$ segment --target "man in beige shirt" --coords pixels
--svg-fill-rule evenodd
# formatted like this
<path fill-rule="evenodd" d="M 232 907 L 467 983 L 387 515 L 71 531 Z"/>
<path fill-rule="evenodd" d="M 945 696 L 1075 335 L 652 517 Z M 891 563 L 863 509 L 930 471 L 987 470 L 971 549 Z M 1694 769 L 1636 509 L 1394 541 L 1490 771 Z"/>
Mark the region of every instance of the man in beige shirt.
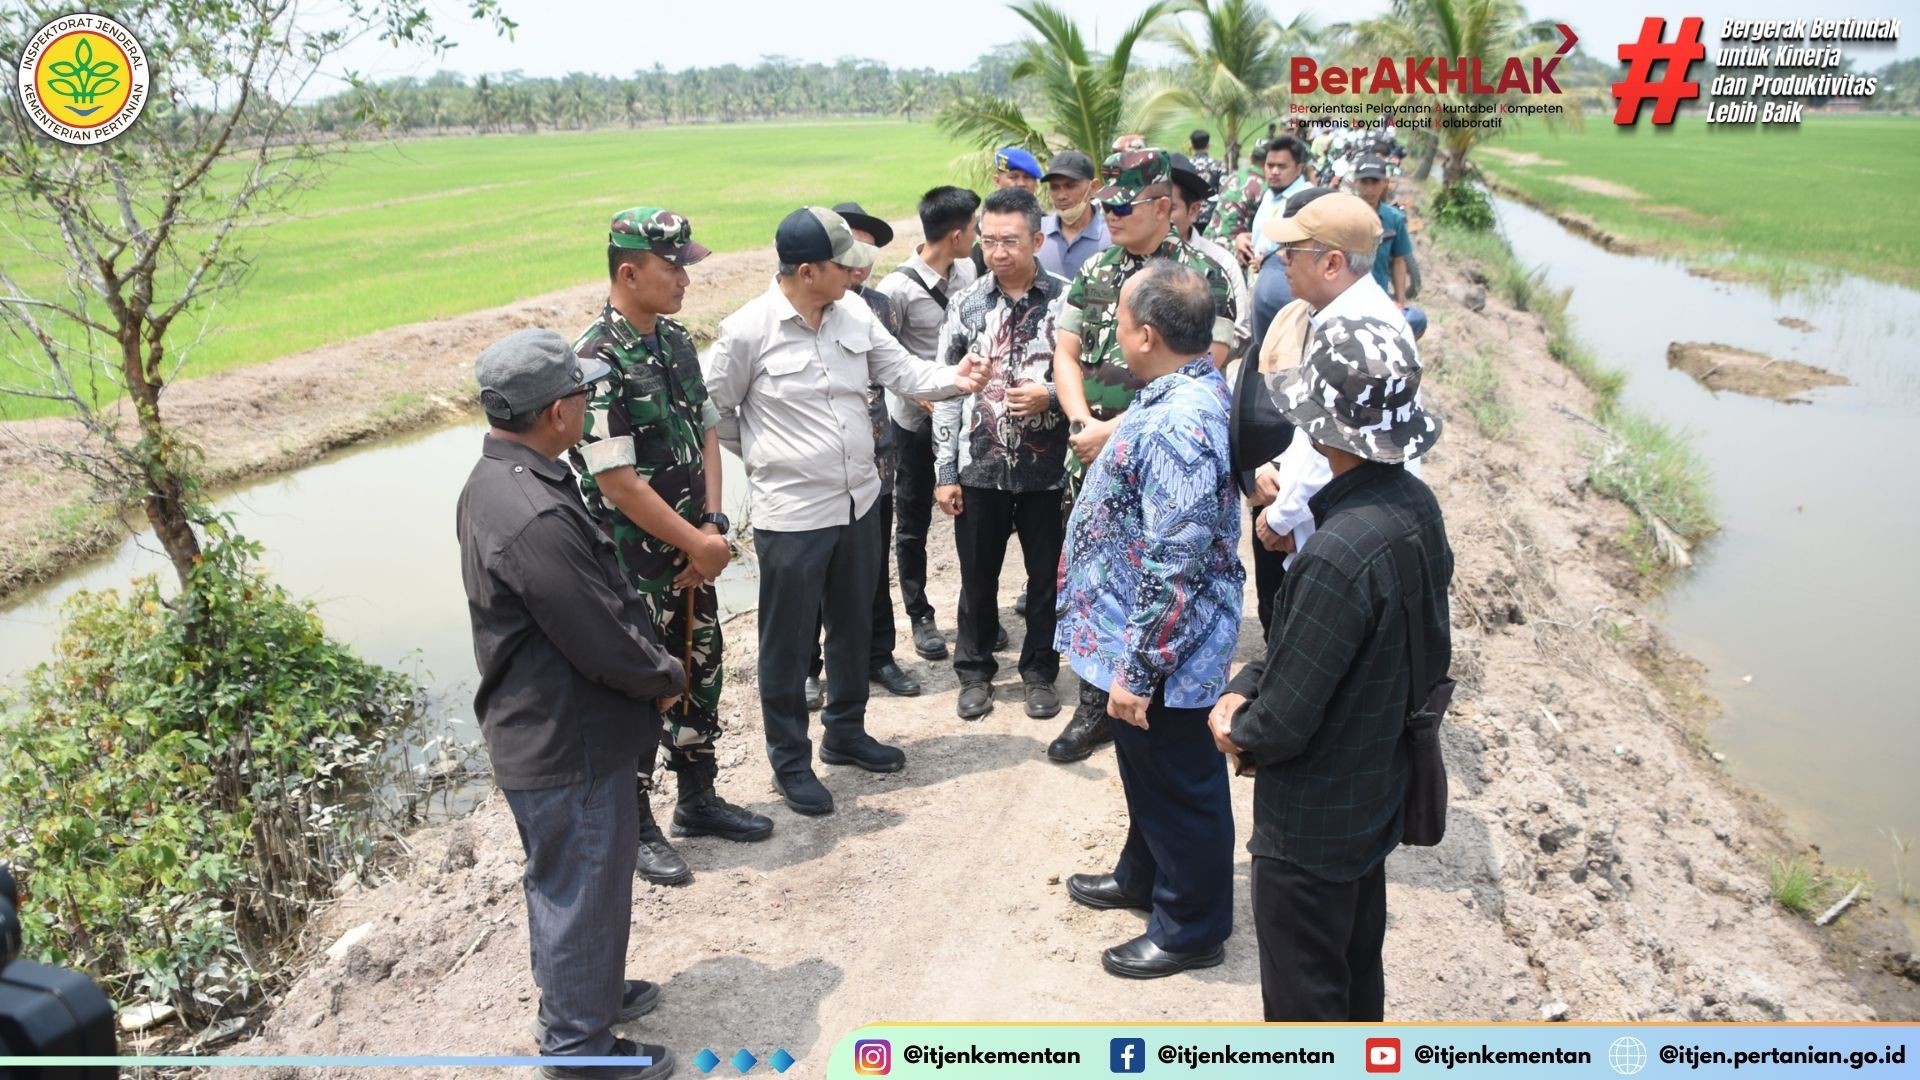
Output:
<path fill-rule="evenodd" d="M 984 379 L 968 362 L 950 366 L 915 358 L 884 330 L 864 302 L 843 302 L 854 270 L 872 266 L 876 249 L 855 239 L 844 218 L 825 208 L 807 207 L 788 215 L 775 234 L 780 273 L 768 291 L 722 322 L 705 377 L 718 418 L 719 441 L 745 462 L 760 575 L 758 679 L 763 719 L 776 788 L 793 811 L 813 815 L 831 813 L 833 798 L 814 774 L 804 687 L 815 620 L 824 625 L 828 702 L 822 713 L 821 761 L 886 773 L 904 768 L 905 754 L 874 739 L 865 729 L 871 597 L 882 565 L 876 505 L 881 487 L 874 460 L 866 387 L 875 382 L 906 396 L 935 400 L 977 391 Z"/>

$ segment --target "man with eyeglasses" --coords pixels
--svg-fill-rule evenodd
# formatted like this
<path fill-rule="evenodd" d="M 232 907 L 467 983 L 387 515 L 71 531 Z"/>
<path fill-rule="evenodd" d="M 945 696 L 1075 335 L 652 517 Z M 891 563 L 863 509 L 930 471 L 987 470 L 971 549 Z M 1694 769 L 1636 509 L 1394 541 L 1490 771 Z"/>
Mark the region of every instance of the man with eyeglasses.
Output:
<path fill-rule="evenodd" d="M 867 409 L 867 387 L 876 381 L 897 394 L 935 401 L 980 389 L 984 377 L 964 358 L 956 367 L 915 357 L 881 326 L 865 302 L 844 302 L 855 269 L 873 265 L 877 251 L 855 239 L 844 217 L 823 207 L 805 207 L 787 215 L 775 233 L 778 276 L 769 290 L 723 321 L 710 354 L 707 380 L 718 419 L 719 441 L 745 462 L 754 513 L 755 546 L 760 562 L 758 687 L 775 788 L 794 812 L 818 816 L 834 811 L 833 796 L 814 773 L 804 688 L 815 621 L 824 623 L 827 703 L 822 712 L 821 762 L 884 773 L 905 768 L 905 753 L 878 741 L 866 731 L 872 595 L 883 557 L 876 506 L 880 488 Z"/>
<path fill-rule="evenodd" d="M 1164 259 L 1190 268 L 1207 280 L 1216 307 L 1210 355 L 1216 366 L 1224 366 L 1234 339 L 1235 307 L 1231 286 L 1221 269 L 1173 234 L 1171 157 L 1164 150 L 1150 149 L 1126 152 L 1107 159 L 1112 181 L 1095 195 L 1105 208 L 1115 244 L 1089 261 L 1072 282 L 1059 322 L 1054 361 L 1056 390 L 1061 409 L 1070 423 L 1069 494 L 1075 494 L 1087 466 L 1100 454 L 1121 417 L 1145 383 L 1127 367 L 1119 346 L 1118 305 L 1121 288 L 1152 259 Z M 1082 682 L 1078 707 L 1059 737 L 1048 748 L 1048 756 L 1059 763 L 1084 759 L 1112 736 L 1106 724 L 1106 691 Z"/>
<path fill-rule="evenodd" d="M 616 546 L 621 565 L 649 612 L 651 634 L 685 660 L 689 688 L 679 707 L 664 714 L 667 767 L 678 780 L 671 832 L 678 837 L 716 836 L 743 843 L 767 839 L 774 827 L 771 819 L 727 802 L 715 791 L 723 646 L 714 581 L 731 560 L 715 420 L 692 334 L 671 316 L 681 310 L 688 284 L 687 268 L 705 258 L 709 249 L 693 241 L 691 223 L 682 215 L 657 207 L 639 207 L 614 215 L 608 236 L 609 294 L 601 313 L 573 344 L 578 355 L 607 362 L 614 373 L 590 403 L 583 439 L 569 454 L 588 507 Z M 694 874 L 663 834 L 649 804 L 655 763 L 655 739 L 639 762 L 638 780 L 639 874 L 654 885 L 684 885 Z"/>
<path fill-rule="evenodd" d="M 1059 713 L 1054 683 L 1060 662 L 1054 639 L 1057 570 L 1064 532 L 1060 507 L 1068 434 L 1051 386 L 1056 322 L 1069 282 L 1045 270 L 1036 259 L 1042 236 L 1038 201 L 1024 191 L 1002 190 L 990 194 L 983 207 L 981 243 L 991 273 L 952 298 L 936 355 L 952 364 L 968 358 L 988 375 L 981 393 L 942 402 L 935 407 L 936 501 L 953 518 L 962 583 L 954 667 L 962 687 L 956 708 L 961 720 L 976 720 L 991 710 L 997 663 L 991 650 L 998 620 L 998 586 L 1010 536 L 1018 534 L 1030 592 L 1019 664 L 1027 716 L 1043 720 Z"/>

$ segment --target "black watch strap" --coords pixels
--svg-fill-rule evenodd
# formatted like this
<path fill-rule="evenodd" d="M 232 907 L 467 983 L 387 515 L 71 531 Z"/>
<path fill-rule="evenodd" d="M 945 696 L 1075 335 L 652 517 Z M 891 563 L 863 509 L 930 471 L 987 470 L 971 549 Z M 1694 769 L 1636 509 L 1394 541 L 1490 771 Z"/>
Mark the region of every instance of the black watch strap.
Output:
<path fill-rule="evenodd" d="M 701 523 L 714 525 L 720 529 L 722 534 L 730 533 L 730 521 L 723 513 L 710 512 L 702 515 Z"/>

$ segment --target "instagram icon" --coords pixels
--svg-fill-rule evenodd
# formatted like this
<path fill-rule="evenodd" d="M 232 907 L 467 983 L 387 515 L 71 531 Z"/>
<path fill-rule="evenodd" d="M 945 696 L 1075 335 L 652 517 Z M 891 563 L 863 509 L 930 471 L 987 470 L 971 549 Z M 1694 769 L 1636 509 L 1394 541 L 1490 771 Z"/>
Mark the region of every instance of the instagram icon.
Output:
<path fill-rule="evenodd" d="M 857 1040 L 853 1048 L 854 1074 L 862 1076 L 879 1076 L 889 1074 L 891 1065 L 891 1046 L 888 1040 Z"/>

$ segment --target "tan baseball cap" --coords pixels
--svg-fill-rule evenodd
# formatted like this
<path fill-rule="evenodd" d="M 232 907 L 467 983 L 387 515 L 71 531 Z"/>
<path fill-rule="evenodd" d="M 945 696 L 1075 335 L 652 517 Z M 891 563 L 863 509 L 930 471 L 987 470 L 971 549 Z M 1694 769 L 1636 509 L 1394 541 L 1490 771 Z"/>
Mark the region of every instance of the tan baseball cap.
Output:
<path fill-rule="evenodd" d="M 1312 240 L 1335 250 L 1364 252 L 1374 252 L 1383 233 L 1378 214 L 1363 199 L 1350 193 L 1336 192 L 1313 200 L 1291 217 L 1272 216 L 1265 224 L 1264 231 L 1268 239 L 1283 244 Z"/>

